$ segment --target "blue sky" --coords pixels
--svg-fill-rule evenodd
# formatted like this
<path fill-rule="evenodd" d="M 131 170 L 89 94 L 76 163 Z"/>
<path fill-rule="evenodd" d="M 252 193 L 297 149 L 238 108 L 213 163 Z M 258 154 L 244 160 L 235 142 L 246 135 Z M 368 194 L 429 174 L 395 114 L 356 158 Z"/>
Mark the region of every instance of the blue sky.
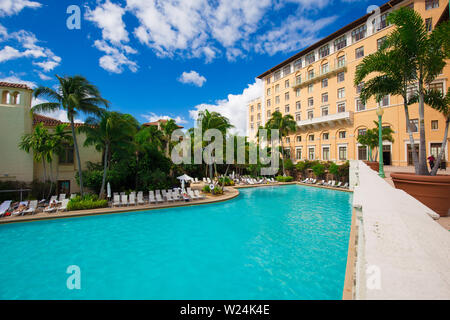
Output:
<path fill-rule="evenodd" d="M 103 96 L 111 102 L 111 109 L 132 114 L 142 123 L 163 117 L 175 118 L 182 126 L 191 127 L 197 111 L 206 108 L 221 112 L 230 118 L 240 132 L 244 133 L 247 100 L 257 97 L 262 87 L 255 77 L 297 52 L 365 14 L 368 5 L 381 5 L 386 1 L 316 0 L 274 0 L 176 0 L 155 1 L 151 0 L 48 1 L 40 0 L 0 0 L 0 80 L 7 81 L 27 82 L 33 85 L 56 86 L 54 75 L 68 75 L 81 74 L 99 87 Z M 66 21 L 69 16 L 66 12 L 68 5 L 78 5 L 81 10 L 81 30 L 69 30 L 66 26 Z M 51 114 L 59 119 L 64 120 L 64 114 Z"/>

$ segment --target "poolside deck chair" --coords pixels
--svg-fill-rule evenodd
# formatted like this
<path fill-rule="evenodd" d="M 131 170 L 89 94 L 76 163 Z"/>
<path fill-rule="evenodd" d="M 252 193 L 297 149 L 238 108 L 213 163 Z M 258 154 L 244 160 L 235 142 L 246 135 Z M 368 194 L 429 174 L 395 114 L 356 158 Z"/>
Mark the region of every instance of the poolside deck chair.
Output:
<path fill-rule="evenodd" d="M 197 197 L 191 189 L 189 192 L 188 190 L 188 194 L 191 199 L 195 200 L 200 199 L 198 196 Z"/>
<path fill-rule="evenodd" d="M 49 213 L 56 212 L 57 208 L 58 207 L 50 207 L 51 202 L 52 203 L 51 201 L 48 208 L 45 208 L 44 207 L 43 212 Z"/>
<path fill-rule="evenodd" d="M 207 183 L 211 184 L 212 182 L 210 178 L 208 176 L 207 181 Z"/>
<path fill-rule="evenodd" d="M 331 187 L 335 187 L 336 185 L 336 181 L 334 180 L 332 180 L 330 186 Z"/>
<path fill-rule="evenodd" d="M 113 207 L 118 206 L 120 206 L 121 202 L 120 204 L 120 196 L 119 194 L 115 194 L 113 197 Z"/>
<path fill-rule="evenodd" d="M 338 188 L 341 187 L 342 183 L 343 182 L 338 182 L 338 184 L 334 186 Z"/>
<path fill-rule="evenodd" d="M 149 191 L 149 201 L 150 205 L 152 203 L 156 203 L 155 194 L 154 196 L 154 191 L 150 190 L 152 191 Z"/>
<path fill-rule="evenodd" d="M 307 183 L 309 180 L 309 178 L 307 178 L 301 181 L 303 183 Z"/>
<path fill-rule="evenodd" d="M 140 205 L 144 205 L 145 203 L 143 196 L 143 192 L 141 191 L 140 190 L 137 194 L 137 204 Z"/>
<path fill-rule="evenodd" d="M 194 181 L 196 182 L 194 183 L 199 183 L 199 181 L 197 177 L 195 177 Z"/>
<path fill-rule="evenodd" d="M 63 211 L 67 211 L 67 206 L 70 200 L 71 199 L 63 199 L 61 205 L 61 207 L 57 208 L 57 212 Z"/>
<path fill-rule="evenodd" d="M 315 184 L 317 181 L 317 179 L 311 179 L 310 182 L 310 184 Z"/>
<path fill-rule="evenodd" d="M 23 209 L 25 210 L 18 212 L 20 211 L 15 211 L 11 212 L 11 216 L 22 215 L 23 215 L 23 212 L 27 209 Z M 24 201 L 20 202 L 18 207 L 23 206 L 28 207 L 28 201 Z"/>
<path fill-rule="evenodd" d="M 0 206 L 0 217 L 4 215 L 9 208 L 10 208 L 11 204 L 12 201 L 8 200 L 9 201 L 4 201 Z"/>
<path fill-rule="evenodd" d="M 156 202 L 159 203 L 165 202 L 164 201 L 161 195 L 160 190 L 156 190 L 155 193 Z"/>
<path fill-rule="evenodd" d="M 60 194 L 59 197 L 59 202 L 62 202 L 62 200 L 66 199 L 66 194 Z"/>
<path fill-rule="evenodd" d="M 349 188 L 349 184 L 347 181 L 345 184 L 340 187 L 343 188 L 348 189 Z"/>
<path fill-rule="evenodd" d="M 173 200 L 174 201 L 178 201 L 180 200 L 180 196 L 178 195 L 177 191 L 175 191 L 169 190 L 168 192 L 171 196 Z"/>
<path fill-rule="evenodd" d="M 330 186 L 331 186 L 332 180 L 330 180 L 325 184 L 323 185 Z"/>
<path fill-rule="evenodd" d="M 198 199 L 205 199 L 206 197 L 202 194 L 198 191 L 200 190 L 194 190 L 194 194 L 196 195 Z"/>
<path fill-rule="evenodd" d="M 203 177 L 203 182 L 206 183 L 207 183 L 207 181 L 205 177 Z"/>
<path fill-rule="evenodd" d="M 27 213 L 33 214 L 35 213 L 38 205 L 38 201 L 36 200 L 32 200 L 31 202 L 30 200 L 29 206 L 27 210 L 23 211 L 22 215 L 29 214 Z"/>
<path fill-rule="evenodd" d="M 51 203 L 52 202 L 57 202 L 57 200 L 58 196 L 56 195 L 54 196 L 52 196 L 49 202 Z"/>
<path fill-rule="evenodd" d="M 172 192 L 170 190 L 166 192 L 166 197 L 167 201 L 172 202 L 174 202 L 174 200 L 172 196 Z"/>
<path fill-rule="evenodd" d="M 134 205 L 135 207 L 136 203 L 136 197 L 135 193 L 131 192 L 133 193 L 130 193 L 129 198 L 129 205 Z"/>
<path fill-rule="evenodd" d="M 72 199 L 76 197 L 78 195 L 74 194 L 71 194 L 70 199 Z"/>
<path fill-rule="evenodd" d="M 123 205 L 127 206 L 128 204 L 128 196 L 124 194 L 125 195 L 121 195 L 121 205 Z"/>

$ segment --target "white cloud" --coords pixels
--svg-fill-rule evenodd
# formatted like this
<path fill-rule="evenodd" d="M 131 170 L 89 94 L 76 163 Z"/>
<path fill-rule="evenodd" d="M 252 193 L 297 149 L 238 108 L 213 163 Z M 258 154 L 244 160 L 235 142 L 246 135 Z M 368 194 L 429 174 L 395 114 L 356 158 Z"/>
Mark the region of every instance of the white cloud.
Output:
<path fill-rule="evenodd" d="M 44 81 L 47 81 L 52 79 L 53 78 L 41 72 L 37 72 L 40 79 Z"/>
<path fill-rule="evenodd" d="M 29 81 L 22 80 L 22 79 L 15 75 L 11 75 L 6 77 L 0 78 L 0 82 L 6 82 L 20 84 L 24 84 L 33 89 L 37 87 L 36 83 Z"/>
<path fill-rule="evenodd" d="M 205 81 L 206 83 L 206 78 L 195 71 L 191 71 L 189 72 L 183 72 L 181 76 L 178 79 L 178 81 L 182 83 L 189 84 L 189 83 L 199 87 L 202 87 L 204 83 Z"/>
<path fill-rule="evenodd" d="M 198 118 L 198 112 L 207 109 L 211 112 L 213 111 L 218 112 L 227 117 L 235 127 L 232 132 L 242 135 L 246 135 L 247 127 L 247 107 L 249 102 L 261 96 L 263 91 L 263 82 L 259 79 L 255 79 L 255 83 L 251 84 L 240 94 L 229 94 L 226 99 L 216 101 L 215 104 L 209 104 L 205 103 L 195 106 L 194 109 L 189 111 L 190 117 L 195 120 Z"/>
<path fill-rule="evenodd" d="M 180 125 L 181 124 L 185 124 L 189 122 L 183 118 L 179 116 L 174 117 L 166 115 L 157 115 L 156 113 L 150 112 L 150 113 L 140 115 L 148 122 L 153 122 L 157 121 L 161 119 L 167 120 L 171 119 L 175 120 L 176 123 Z"/>
<path fill-rule="evenodd" d="M 41 4 L 35 1 L 21 0 L 0 0 L 0 16 L 10 16 L 18 13 L 27 7 L 32 8 L 38 8 L 42 6 Z"/>
<path fill-rule="evenodd" d="M 106 41 L 101 40 L 97 40 L 93 43 L 95 47 L 106 54 L 99 59 L 99 63 L 102 68 L 110 72 L 119 74 L 123 72 L 123 66 L 127 66 L 132 72 L 136 72 L 138 68 L 137 64 L 133 61 L 128 58 L 124 53 L 132 54 L 137 52 L 132 49 L 132 48 L 127 46 L 123 46 L 122 49 L 108 45 Z"/>
<path fill-rule="evenodd" d="M 16 49 L 9 46 L 5 46 L 1 51 L 0 49 L 0 62 L 3 62 L 21 57 L 22 55 L 23 54 Z"/>

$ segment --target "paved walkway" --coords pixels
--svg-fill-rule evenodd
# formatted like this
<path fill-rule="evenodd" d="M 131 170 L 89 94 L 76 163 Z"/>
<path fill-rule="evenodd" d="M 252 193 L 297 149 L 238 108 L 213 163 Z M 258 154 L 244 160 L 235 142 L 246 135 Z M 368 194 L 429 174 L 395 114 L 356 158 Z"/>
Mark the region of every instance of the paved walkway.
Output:
<path fill-rule="evenodd" d="M 405 172 L 414 173 L 415 170 L 413 166 L 404 167 L 392 166 L 385 166 L 384 169 L 386 178 L 385 179 L 388 183 L 394 186 L 392 179 L 390 176 L 391 171 L 392 172 Z M 438 223 L 445 228 L 445 229 L 450 230 L 450 217 L 442 217 L 436 221 L 438 222 Z M 438 174 L 446 174 L 450 175 L 450 167 L 446 167 L 448 168 L 444 171 L 445 170 L 440 170 L 439 169 Z"/>

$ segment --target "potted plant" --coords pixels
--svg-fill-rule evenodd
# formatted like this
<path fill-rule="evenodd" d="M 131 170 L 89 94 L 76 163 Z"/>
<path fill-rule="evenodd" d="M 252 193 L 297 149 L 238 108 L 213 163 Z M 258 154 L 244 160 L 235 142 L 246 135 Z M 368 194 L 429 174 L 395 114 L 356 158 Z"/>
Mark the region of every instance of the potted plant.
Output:
<path fill-rule="evenodd" d="M 409 7 L 405 7 L 391 13 L 388 17 L 388 21 L 397 27 L 389 34 L 379 51 L 364 58 L 362 63 L 356 69 L 355 84 L 363 85 L 360 96 L 363 103 L 373 96 L 379 101 L 386 95 L 402 95 L 405 116 L 415 170 L 415 174 L 405 173 L 391 173 L 391 177 L 396 187 L 403 190 L 434 210 L 442 216 L 447 216 L 450 208 L 450 175 L 437 175 L 437 165 L 429 171 L 427 165 L 426 141 L 425 132 L 425 103 L 441 112 L 446 119 L 446 128 L 442 145 L 444 151 L 448 133 L 448 96 L 444 97 L 441 93 L 431 90 L 427 90 L 427 86 L 441 73 L 446 64 L 446 59 L 450 58 L 450 27 L 448 21 L 442 23 L 431 32 L 428 31 L 423 20 L 419 14 Z M 409 115 L 409 105 L 418 102 L 419 124 L 419 154 L 415 152 L 414 142 Z M 376 75 L 365 82 L 364 82 L 369 75 Z"/>

